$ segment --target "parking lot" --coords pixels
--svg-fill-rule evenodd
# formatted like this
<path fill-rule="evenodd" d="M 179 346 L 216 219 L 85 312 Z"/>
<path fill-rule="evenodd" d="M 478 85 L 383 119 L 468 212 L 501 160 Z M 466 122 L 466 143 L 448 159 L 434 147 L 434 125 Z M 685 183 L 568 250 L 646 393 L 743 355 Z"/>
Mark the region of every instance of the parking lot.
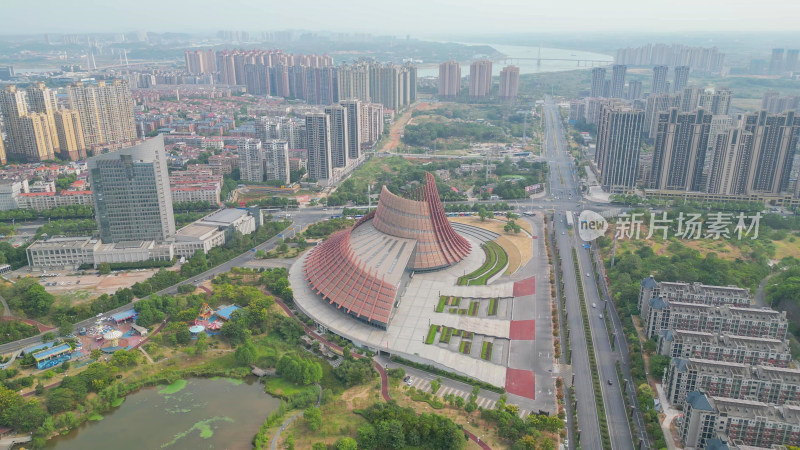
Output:
<path fill-rule="evenodd" d="M 111 295 L 119 289 L 128 288 L 137 282 L 144 281 L 155 273 L 157 269 L 140 269 L 123 272 L 117 272 L 105 275 L 99 275 L 94 271 L 87 271 L 82 276 L 78 273 L 72 274 L 66 271 L 59 271 L 50 273 L 30 272 L 26 268 L 10 273 L 8 278 L 14 279 L 18 276 L 23 277 L 32 277 L 37 278 L 47 291 L 54 295 L 74 294 L 83 292 L 93 297 L 105 294 Z"/>

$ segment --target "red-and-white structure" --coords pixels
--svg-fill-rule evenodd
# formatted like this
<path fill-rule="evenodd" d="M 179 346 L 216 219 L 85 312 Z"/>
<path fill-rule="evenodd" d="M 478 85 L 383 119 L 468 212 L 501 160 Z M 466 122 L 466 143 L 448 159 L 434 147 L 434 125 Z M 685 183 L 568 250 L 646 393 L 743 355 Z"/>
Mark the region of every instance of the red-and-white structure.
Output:
<path fill-rule="evenodd" d="M 398 196 L 383 187 L 376 210 L 363 217 L 352 228 L 338 232 L 310 252 L 303 266 L 305 279 L 316 293 L 346 313 L 377 328 L 386 329 L 391 318 L 400 285 L 409 278 L 412 272 L 429 271 L 447 268 L 463 260 L 471 250 L 469 242 L 455 231 L 448 221 L 439 197 L 434 177 L 427 172 L 425 183 L 405 197 Z"/>

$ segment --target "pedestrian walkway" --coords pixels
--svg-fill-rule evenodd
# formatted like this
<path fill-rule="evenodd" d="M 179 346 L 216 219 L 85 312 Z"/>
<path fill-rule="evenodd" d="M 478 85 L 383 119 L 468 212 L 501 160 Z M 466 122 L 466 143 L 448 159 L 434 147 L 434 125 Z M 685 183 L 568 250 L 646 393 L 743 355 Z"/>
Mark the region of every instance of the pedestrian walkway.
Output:
<path fill-rule="evenodd" d="M 403 368 L 412 380 L 410 387 L 426 392 L 432 392 L 431 386 L 431 382 L 436 380 L 437 376 L 429 373 L 391 362 L 388 363 L 390 368 L 399 366 Z M 472 391 L 471 386 L 458 383 L 443 377 L 440 386 L 435 395 L 441 398 L 450 394 L 468 401 Z M 501 395 L 482 390 L 476 400 L 477 406 L 483 409 L 494 409 Z M 532 412 L 532 410 L 520 408 L 519 413 L 520 417 L 524 418 Z M 456 384 L 464 386 L 456 388 Z M 494 398 L 488 396 L 490 395 L 496 396 Z"/>

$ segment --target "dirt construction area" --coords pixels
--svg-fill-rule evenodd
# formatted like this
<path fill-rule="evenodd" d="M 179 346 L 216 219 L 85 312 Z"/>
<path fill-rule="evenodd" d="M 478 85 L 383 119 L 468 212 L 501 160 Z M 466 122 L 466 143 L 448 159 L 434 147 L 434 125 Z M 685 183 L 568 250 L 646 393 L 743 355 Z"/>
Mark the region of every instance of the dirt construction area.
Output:
<path fill-rule="evenodd" d="M 391 124 L 388 140 L 381 146 L 380 150 L 389 152 L 393 152 L 398 148 L 403 131 L 410 122 L 412 118 L 412 113 L 416 111 L 433 109 L 436 105 L 434 104 L 424 102 L 416 105 L 412 108 L 406 111 Z"/>
<path fill-rule="evenodd" d="M 155 273 L 158 269 L 139 269 L 138 271 L 118 272 L 105 275 L 99 275 L 94 273 L 82 275 L 59 272 L 59 276 L 49 276 L 40 278 L 40 282 L 48 292 L 58 297 L 67 296 L 73 297 L 78 302 L 84 298 L 87 300 L 103 294 L 113 294 L 119 289 L 131 287 L 135 283 L 146 280 Z"/>

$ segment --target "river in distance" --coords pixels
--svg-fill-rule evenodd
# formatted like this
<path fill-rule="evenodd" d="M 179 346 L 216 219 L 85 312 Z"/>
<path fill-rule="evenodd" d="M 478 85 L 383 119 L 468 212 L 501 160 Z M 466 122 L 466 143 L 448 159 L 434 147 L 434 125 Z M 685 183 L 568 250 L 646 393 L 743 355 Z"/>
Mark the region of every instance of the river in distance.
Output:
<path fill-rule="evenodd" d="M 585 51 L 539 47 L 527 46 L 469 43 L 459 42 L 465 45 L 485 45 L 490 46 L 499 52 L 505 55 L 505 58 L 496 58 L 493 67 L 493 75 L 497 76 L 504 66 L 512 64 L 518 66 L 521 74 L 531 74 L 547 72 L 555 72 L 582 69 L 591 69 L 591 63 L 583 63 L 587 60 L 602 61 L 606 63 L 593 63 L 597 65 L 605 65 L 613 63 L 613 56 Z M 417 77 L 438 77 L 438 64 L 421 64 L 418 69 Z M 467 76 L 469 72 L 469 64 L 462 64 L 462 76 Z M 536 58 L 542 58 L 541 64 L 537 64 Z M 581 60 L 580 66 L 576 60 Z"/>
<path fill-rule="evenodd" d="M 62 450 L 109 449 L 119 450 L 166 449 L 252 449 L 252 439 L 270 413 L 279 407 L 281 401 L 264 393 L 264 387 L 252 376 L 243 381 L 225 378 L 181 380 L 169 386 L 145 388 L 128 396 L 120 406 L 106 413 L 102 420 L 87 423 L 65 435 L 49 440 L 45 448 Z"/>

